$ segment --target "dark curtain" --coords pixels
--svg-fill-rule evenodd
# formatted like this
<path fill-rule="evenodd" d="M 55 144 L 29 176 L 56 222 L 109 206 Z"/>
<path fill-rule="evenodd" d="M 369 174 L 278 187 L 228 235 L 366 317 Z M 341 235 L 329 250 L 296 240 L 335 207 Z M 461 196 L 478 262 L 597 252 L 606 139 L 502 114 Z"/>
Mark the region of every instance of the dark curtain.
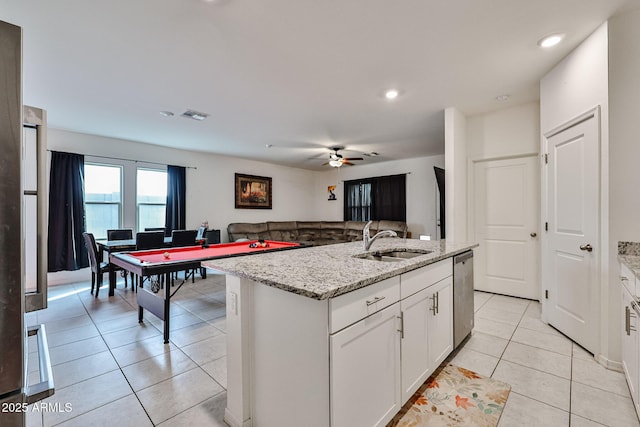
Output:
<path fill-rule="evenodd" d="M 406 174 L 380 177 L 375 179 L 372 194 L 372 220 L 386 220 L 406 222 Z"/>
<path fill-rule="evenodd" d="M 184 230 L 186 227 L 186 167 L 168 165 L 167 170 L 167 193 L 166 212 L 165 235 L 170 236 L 172 230 Z"/>
<path fill-rule="evenodd" d="M 375 220 L 393 220 L 406 222 L 406 174 L 390 176 L 377 177 L 358 180 L 346 181 L 344 193 L 344 220 L 362 221 Z"/>
<path fill-rule="evenodd" d="M 88 267 L 89 261 L 82 234 L 86 228 L 84 204 L 84 156 L 79 154 L 56 152 L 52 152 L 50 175 L 48 245 L 48 271 L 53 272 L 66 270 L 70 271 Z"/>

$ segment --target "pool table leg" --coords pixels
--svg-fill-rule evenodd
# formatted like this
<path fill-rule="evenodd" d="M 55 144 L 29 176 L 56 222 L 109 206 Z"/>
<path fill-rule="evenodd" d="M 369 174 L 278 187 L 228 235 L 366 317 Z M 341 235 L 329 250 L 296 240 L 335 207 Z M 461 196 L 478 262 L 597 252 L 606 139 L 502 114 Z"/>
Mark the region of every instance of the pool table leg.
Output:
<path fill-rule="evenodd" d="M 114 266 L 110 261 L 108 264 L 109 290 L 109 296 L 114 296 L 115 294 L 116 280 L 116 274 Z"/>
<path fill-rule="evenodd" d="M 169 343 L 170 319 L 170 307 L 171 285 L 170 287 L 171 279 L 171 273 L 166 273 L 164 286 L 165 290 L 164 307 L 164 342 L 165 344 Z"/>

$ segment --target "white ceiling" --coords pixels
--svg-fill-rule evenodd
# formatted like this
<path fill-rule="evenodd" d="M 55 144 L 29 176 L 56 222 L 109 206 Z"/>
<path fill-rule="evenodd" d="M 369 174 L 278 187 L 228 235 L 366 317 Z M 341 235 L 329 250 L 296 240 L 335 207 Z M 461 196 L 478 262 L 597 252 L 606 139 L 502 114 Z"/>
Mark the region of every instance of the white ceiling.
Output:
<path fill-rule="evenodd" d="M 444 153 L 443 108 L 454 106 L 471 115 L 537 100 L 539 79 L 604 21 L 623 10 L 638 7 L 638 0 L 216 0 L 117 0 L 102 2 L 79 0 L 0 0 L 0 19 L 23 26 L 24 103 L 47 109 L 50 127 L 187 149 L 255 159 L 317 170 L 328 157 L 328 147 L 339 145 L 354 150 L 343 154 L 353 157 L 359 152 L 380 152 L 379 158 L 365 157 L 364 163 Z M 567 33 L 564 42 L 552 50 L 543 50 L 535 44 L 542 36 L 555 32 Z M 211 114 L 205 122 L 198 122 L 178 116 L 188 108 Z M 384 101 L 382 91 L 391 87 L 399 88 L 403 94 L 394 102 Z M 499 104 L 494 97 L 509 93 L 510 100 Z M 176 113 L 168 119 L 159 114 L 162 109 Z"/>

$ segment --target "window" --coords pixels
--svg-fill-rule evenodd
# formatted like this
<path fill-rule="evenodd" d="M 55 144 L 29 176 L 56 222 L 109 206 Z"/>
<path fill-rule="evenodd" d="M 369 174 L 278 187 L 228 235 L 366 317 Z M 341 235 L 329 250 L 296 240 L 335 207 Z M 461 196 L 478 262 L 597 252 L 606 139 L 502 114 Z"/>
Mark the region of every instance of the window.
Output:
<path fill-rule="evenodd" d="M 167 172 L 163 170 L 137 168 L 137 222 L 139 231 L 144 231 L 145 228 L 156 228 L 165 227 L 166 202 L 167 198 Z"/>
<path fill-rule="evenodd" d="M 359 181 L 355 182 L 351 181 L 345 183 L 345 220 L 362 221 L 369 221 L 371 219 L 371 182 Z"/>
<path fill-rule="evenodd" d="M 345 181 L 344 220 L 362 221 L 379 220 L 406 221 L 406 174 L 398 175 L 360 179 L 360 180 Z"/>
<path fill-rule="evenodd" d="M 107 235 L 106 230 L 111 229 L 120 228 L 122 213 L 122 167 L 118 166 L 99 164 L 85 163 L 85 204 L 86 226 L 88 232 L 93 233 L 96 239 L 106 239 Z"/>

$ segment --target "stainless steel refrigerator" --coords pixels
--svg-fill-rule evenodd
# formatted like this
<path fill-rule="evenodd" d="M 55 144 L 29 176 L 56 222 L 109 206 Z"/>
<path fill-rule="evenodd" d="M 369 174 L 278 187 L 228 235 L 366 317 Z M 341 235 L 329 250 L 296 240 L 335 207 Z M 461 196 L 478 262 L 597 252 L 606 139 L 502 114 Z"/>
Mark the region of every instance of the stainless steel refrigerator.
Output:
<path fill-rule="evenodd" d="M 0 426 L 23 426 L 28 405 L 53 394 L 53 381 L 44 329 L 43 325 L 26 325 L 25 312 L 46 308 L 47 303 L 46 266 L 46 225 L 47 221 L 46 190 L 46 117 L 44 111 L 22 106 L 22 31 L 20 27 L 0 21 Z M 38 362 L 39 380 L 34 384 L 27 383 L 28 336 L 36 336 L 32 343 L 38 347 Z M 27 142 L 23 137 L 26 127 L 36 135 Z"/>

